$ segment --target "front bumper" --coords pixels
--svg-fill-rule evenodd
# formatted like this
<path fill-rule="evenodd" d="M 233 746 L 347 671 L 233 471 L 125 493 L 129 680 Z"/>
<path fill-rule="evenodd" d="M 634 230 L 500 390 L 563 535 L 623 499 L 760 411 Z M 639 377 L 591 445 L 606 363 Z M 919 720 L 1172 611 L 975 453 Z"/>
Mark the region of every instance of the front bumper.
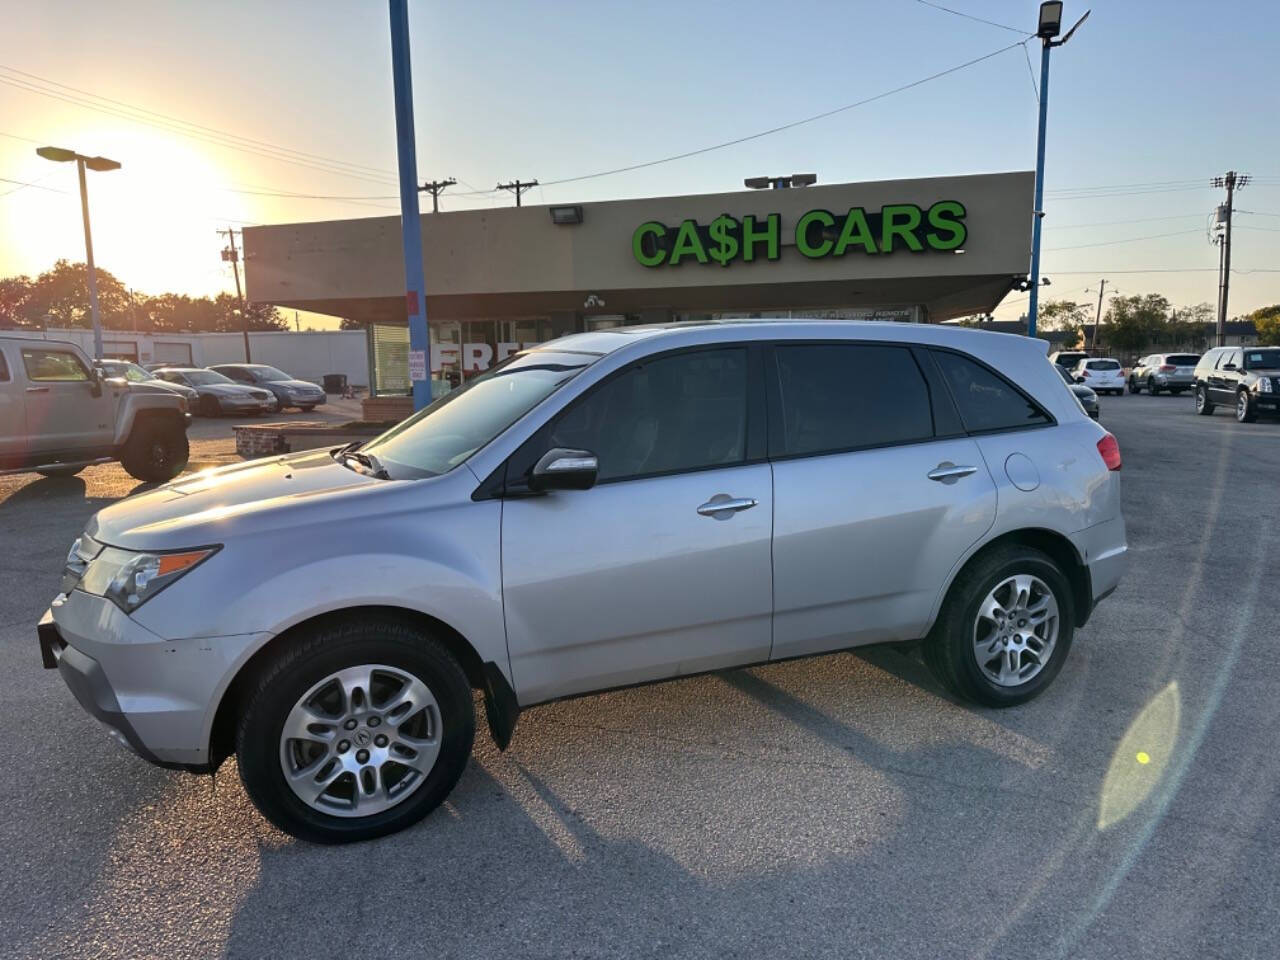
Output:
<path fill-rule="evenodd" d="M 205 770 L 209 764 L 209 741 L 217 705 L 239 666 L 269 637 L 265 634 L 247 634 L 225 637 L 169 641 L 147 630 L 106 599 L 75 590 L 57 598 L 36 627 L 44 667 L 57 669 L 81 707 L 105 725 L 114 739 L 153 764 L 173 768 Z"/>
<path fill-rule="evenodd" d="M 1156 374 L 1153 378 L 1156 384 L 1162 388 L 1191 388 L 1194 384 L 1194 376 L 1188 375 Z"/>
<path fill-rule="evenodd" d="M 277 403 L 274 398 L 267 400 L 260 400 L 253 398 L 242 400 L 237 398 L 221 397 L 219 401 L 221 410 L 225 413 L 248 413 L 271 412 L 277 409 Z"/>

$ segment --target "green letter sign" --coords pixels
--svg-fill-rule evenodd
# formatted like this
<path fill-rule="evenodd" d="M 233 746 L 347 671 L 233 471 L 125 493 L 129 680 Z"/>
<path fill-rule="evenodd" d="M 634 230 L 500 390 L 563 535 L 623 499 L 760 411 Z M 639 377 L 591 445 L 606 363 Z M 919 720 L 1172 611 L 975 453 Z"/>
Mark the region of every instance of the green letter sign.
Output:
<path fill-rule="evenodd" d="M 944 200 L 934 203 L 926 210 L 915 204 L 888 204 L 873 212 L 854 206 L 842 215 L 818 208 L 802 215 L 795 223 L 794 244 L 801 255 L 810 259 L 840 258 L 851 252 L 874 255 L 903 251 L 914 253 L 931 251 L 948 252 L 962 248 L 967 240 L 966 209 L 959 201 Z M 675 229 L 653 220 L 642 224 L 633 233 L 632 250 L 635 260 L 645 267 L 676 266 L 691 258 L 702 264 L 716 263 L 725 268 L 736 261 L 751 263 L 762 257 L 772 262 L 780 258 L 782 241 L 782 215 L 773 212 L 762 219 L 749 214 L 740 221 L 726 212 L 704 227 L 693 219 L 686 219 Z"/>

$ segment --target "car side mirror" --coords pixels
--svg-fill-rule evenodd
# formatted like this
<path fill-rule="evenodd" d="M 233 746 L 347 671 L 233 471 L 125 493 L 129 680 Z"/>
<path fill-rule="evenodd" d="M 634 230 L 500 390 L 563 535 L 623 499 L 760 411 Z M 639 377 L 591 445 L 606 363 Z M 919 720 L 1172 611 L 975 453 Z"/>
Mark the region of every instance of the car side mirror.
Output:
<path fill-rule="evenodd" d="M 94 366 L 90 368 L 89 377 L 89 382 L 91 395 L 96 398 L 101 397 L 103 392 L 102 385 L 103 372 L 101 368 Z"/>
<path fill-rule="evenodd" d="M 537 493 L 553 490 L 587 490 L 595 484 L 598 470 L 598 460 L 595 454 L 589 451 L 556 447 L 548 451 L 537 461 L 530 475 L 529 488 Z"/>
<path fill-rule="evenodd" d="M 1074 376 L 1074 383 L 1080 384 L 1085 382 L 1085 378 L 1081 375 Z"/>

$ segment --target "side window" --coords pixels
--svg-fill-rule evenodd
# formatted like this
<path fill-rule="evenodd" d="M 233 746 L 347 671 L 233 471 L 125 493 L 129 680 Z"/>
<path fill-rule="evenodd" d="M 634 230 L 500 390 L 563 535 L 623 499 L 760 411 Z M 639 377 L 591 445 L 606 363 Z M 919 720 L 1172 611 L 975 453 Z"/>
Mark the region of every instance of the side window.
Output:
<path fill-rule="evenodd" d="M 971 433 L 1042 425 L 1052 422 L 1047 414 L 1009 381 L 973 360 L 959 354 L 937 350 L 932 352 L 950 389 L 966 428 Z"/>
<path fill-rule="evenodd" d="M 6 358 L 2 350 L 0 353 L 0 382 L 7 382 L 10 380 L 10 376 Z"/>
<path fill-rule="evenodd" d="M 604 383 L 563 414 L 550 430 L 550 443 L 557 446 L 590 450 L 598 456 L 598 481 L 620 480 L 739 463 L 745 459 L 747 433 L 748 367 L 746 348 L 693 351 L 657 358 L 632 368 Z"/>
<path fill-rule="evenodd" d="M 807 344 L 778 346 L 774 351 L 781 409 L 770 447 L 774 455 L 811 455 L 930 439 L 934 434 L 929 388 L 909 348 L 868 344 Z"/>
<path fill-rule="evenodd" d="M 25 348 L 21 349 L 23 362 L 28 378 L 33 381 L 42 382 L 81 382 L 89 380 L 89 372 L 72 352 L 43 348 Z"/>

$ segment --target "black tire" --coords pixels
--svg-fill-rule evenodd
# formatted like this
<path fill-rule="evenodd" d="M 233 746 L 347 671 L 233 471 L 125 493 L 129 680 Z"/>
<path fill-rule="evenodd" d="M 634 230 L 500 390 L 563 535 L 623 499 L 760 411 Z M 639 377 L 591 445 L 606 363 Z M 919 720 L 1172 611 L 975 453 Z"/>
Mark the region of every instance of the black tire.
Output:
<path fill-rule="evenodd" d="M 1137 394 L 1141 393 L 1141 388 L 1136 379 L 1131 375 L 1128 382 L 1128 389 L 1130 394 Z"/>
<path fill-rule="evenodd" d="M 36 469 L 36 473 L 46 478 L 62 478 L 74 476 L 80 473 L 88 464 L 59 466 Z"/>
<path fill-rule="evenodd" d="M 305 405 L 298 408 L 304 413 L 309 413 L 315 409 L 315 405 Z"/>
<path fill-rule="evenodd" d="M 1209 398 L 1206 385 L 1201 385 L 1196 388 L 1196 412 L 1200 415 L 1209 416 L 1214 412 L 1215 405 Z"/>
<path fill-rule="evenodd" d="M 1237 421 L 1241 423 L 1252 423 L 1256 421 L 1257 417 L 1257 410 L 1247 390 L 1242 389 L 1237 392 L 1236 417 Z"/>
<path fill-rule="evenodd" d="M 318 628 L 285 644 L 264 666 L 249 692 L 238 725 L 236 742 L 239 771 L 249 796 L 261 813 L 283 831 L 301 839 L 319 843 L 344 843 L 366 840 L 399 831 L 421 820 L 441 803 L 455 786 L 470 756 L 475 732 L 475 714 L 470 685 L 459 664 L 444 646 L 413 625 L 392 617 L 364 617 L 338 621 Z M 437 760 L 419 787 L 399 803 L 369 817 L 350 817 L 327 814 L 304 803 L 287 784 L 281 762 L 281 736 L 288 713 L 308 689 L 337 671 L 362 664 L 381 664 L 408 672 L 428 686 L 440 709 L 441 745 Z"/>
<path fill-rule="evenodd" d="M 949 591 L 938 618 L 923 645 L 924 661 L 934 677 L 955 696 L 983 706 L 1002 708 L 1023 703 L 1041 694 L 1057 675 L 1070 650 L 1074 628 L 1075 614 L 1070 586 L 1066 577 L 1054 560 L 1040 551 L 1022 545 L 1009 545 L 981 554 L 959 575 Z M 1030 680 L 1015 686 L 999 686 L 983 674 L 973 649 L 974 625 L 980 604 L 1001 581 L 1016 574 L 1031 574 L 1048 586 L 1058 606 L 1059 615 L 1057 640 L 1047 663 Z"/>
<path fill-rule="evenodd" d="M 175 420 L 151 418 L 136 422 L 122 450 L 120 459 L 125 471 L 137 479 L 148 482 L 164 482 L 172 479 L 181 473 L 189 461 L 189 445 L 184 426 Z"/>
<path fill-rule="evenodd" d="M 1147 383 L 1148 391 L 1154 397 L 1160 393 L 1160 389 L 1156 384 L 1153 378 L 1148 377 Z"/>
<path fill-rule="evenodd" d="M 1185 391 L 1185 387 L 1176 387 L 1174 388 L 1169 388 L 1170 393 L 1175 396 L 1179 396 Z"/>
<path fill-rule="evenodd" d="M 199 405 L 199 412 L 201 416 L 211 418 L 220 416 L 221 412 L 221 408 L 217 398 L 207 395 L 200 398 Z"/>

